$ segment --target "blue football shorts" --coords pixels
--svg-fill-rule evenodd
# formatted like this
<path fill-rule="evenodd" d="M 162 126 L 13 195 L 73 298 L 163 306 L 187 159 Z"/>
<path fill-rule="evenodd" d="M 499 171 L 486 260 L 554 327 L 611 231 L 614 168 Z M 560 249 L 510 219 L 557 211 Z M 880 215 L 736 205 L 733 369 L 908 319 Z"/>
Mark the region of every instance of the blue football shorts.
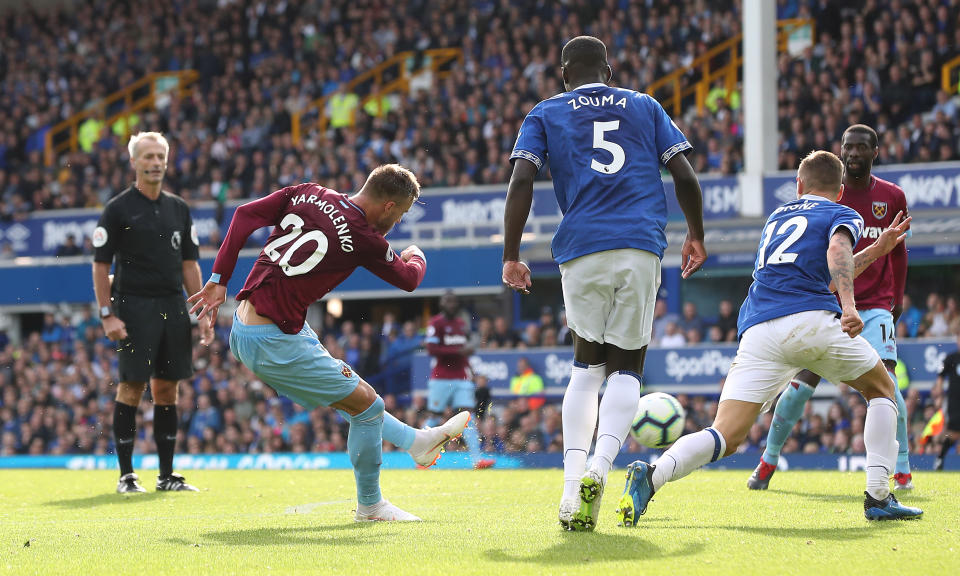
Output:
<path fill-rule="evenodd" d="M 319 406 L 329 406 L 349 396 L 359 384 L 359 377 L 348 364 L 332 357 L 320 342 L 315 332 L 306 324 L 298 334 L 286 334 L 274 324 L 258 325 L 244 325 L 235 314 L 230 335 L 230 346 L 234 356 L 246 366 L 262 381 L 280 394 L 309 409 Z"/>
<path fill-rule="evenodd" d="M 897 350 L 895 334 L 895 327 L 891 311 L 883 309 L 869 309 L 858 311 L 865 326 L 861 334 L 878 353 L 882 360 L 890 360 L 897 362 Z"/>
<path fill-rule="evenodd" d="M 443 412 L 448 406 L 456 409 L 463 408 L 473 408 L 475 404 L 475 385 L 470 379 L 429 379 L 428 384 L 428 410 L 437 413 Z"/>

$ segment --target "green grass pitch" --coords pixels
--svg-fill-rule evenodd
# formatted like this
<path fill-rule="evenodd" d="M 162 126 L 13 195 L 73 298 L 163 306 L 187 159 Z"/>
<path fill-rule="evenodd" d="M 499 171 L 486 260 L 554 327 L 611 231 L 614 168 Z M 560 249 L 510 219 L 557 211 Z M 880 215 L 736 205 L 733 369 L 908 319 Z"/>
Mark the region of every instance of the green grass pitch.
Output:
<path fill-rule="evenodd" d="M 559 470 L 501 471 L 385 471 L 382 478 L 385 497 L 425 520 L 415 524 L 357 524 L 353 522 L 354 491 L 352 471 L 191 471 L 186 476 L 203 490 L 198 493 L 159 494 L 153 491 L 154 472 L 143 472 L 147 494 L 123 496 L 113 493 L 117 474 L 110 471 L 0 471 L 0 575 L 175 574 L 179 576 L 249 574 L 382 574 L 519 575 L 532 574 L 726 574 L 803 575 L 906 574 L 922 576 L 960 574 L 960 473 L 916 473 L 916 490 L 901 500 L 925 509 L 924 519 L 906 522 L 868 523 L 862 515 L 863 472 L 780 472 L 767 492 L 750 492 L 745 486 L 749 471 L 702 471 L 662 489 L 635 529 L 616 527 L 613 511 L 622 489 L 622 470 L 612 474 L 596 533 L 563 533 L 555 521 L 562 474 Z"/>

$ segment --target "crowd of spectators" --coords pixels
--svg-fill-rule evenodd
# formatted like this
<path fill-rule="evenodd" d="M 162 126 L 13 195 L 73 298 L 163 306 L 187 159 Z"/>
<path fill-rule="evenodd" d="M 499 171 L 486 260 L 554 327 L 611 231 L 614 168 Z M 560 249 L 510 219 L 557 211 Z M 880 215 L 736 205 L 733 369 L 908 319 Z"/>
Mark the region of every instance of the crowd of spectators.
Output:
<path fill-rule="evenodd" d="M 608 42 L 615 84 L 639 90 L 741 32 L 740 0 L 665 0 L 588 2 L 482 1 L 318 0 L 270 3 L 252 0 L 177 0 L 142 11 L 122 0 L 86 0 L 75 6 L 9 12 L 0 19 L 0 173 L 0 218 L 20 218 L 32 210 L 100 206 L 130 180 L 123 136 L 127 130 L 161 130 L 172 142 L 166 184 L 187 199 L 218 200 L 258 197 L 287 184 L 313 180 L 346 191 L 356 189 L 373 165 L 396 160 L 412 168 L 426 186 L 506 182 L 509 156 L 522 117 L 536 102 L 563 89 L 556 72 L 560 46 L 572 36 L 586 32 Z M 812 18 L 817 41 L 800 56 L 781 55 L 779 63 L 780 165 L 791 169 L 811 147 L 832 148 L 849 122 L 868 122 L 883 135 L 880 162 L 956 159 L 958 127 L 954 94 L 937 93 L 940 65 L 960 51 L 959 3 L 945 0 L 859 1 L 779 0 L 778 17 Z M 201 74 L 192 96 L 161 98 L 159 107 L 122 118 L 109 126 L 93 119 L 81 126 L 78 152 L 62 154 L 51 168 L 43 163 L 44 138 L 52 126 L 151 72 L 195 69 Z M 698 173 L 735 173 L 742 168 L 742 124 L 739 89 L 729 94 L 719 83 L 711 92 L 703 114 L 689 101 L 676 120 L 695 146 L 691 160 Z M 379 105 L 362 107 L 359 99 L 377 86 L 361 85 L 357 94 L 343 92 L 347 82 L 399 52 L 459 47 L 465 58 L 445 79 L 428 78 L 424 89 L 375 101 Z M 356 122 L 352 127 L 338 120 L 324 133 L 318 132 L 306 104 L 325 95 L 347 103 Z M 291 137 L 291 117 L 307 110 L 304 139 L 298 146 Z M 699 70 L 682 77 L 684 86 L 698 79 Z"/>
<path fill-rule="evenodd" d="M 628 2 L 576 0 L 564 3 L 446 0 L 440 2 L 385 0 L 322 0 L 283 2 L 189 0 L 166 2 L 145 13 L 120 0 L 87 0 L 80 6 L 8 13 L 2 22 L 0 126 L 7 128 L 0 150 L 1 213 L 10 218 L 39 209 L 97 206 L 126 185 L 129 176 L 123 137 L 126 128 L 162 130 L 173 144 L 166 184 L 188 199 L 253 198 L 290 183 L 316 179 L 344 191 L 355 189 L 375 164 L 397 160 L 414 169 L 423 184 L 431 186 L 506 182 L 509 168 L 507 158 L 523 116 L 538 101 L 563 89 L 556 71 L 561 44 L 580 32 L 608 39 L 617 84 L 640 88 L 740 31 L 739 1 Z M 191 97 L 162 99 L 160 107 L 129 116 L 109 126 L 93 121 L 81 128 L 79 152 L 62 155 L 54 168 L 43 167 L 43 139 L 50 127 L 153 71 L 196 69 L 201 77 Z M 446 79 L 428 78 L 424 90 L 380 100 L 378 106 L 360 107 L 358 98 L 377 87 L 359 86 L 356 94 L 343 92 L 347 82 L 398 52 L 457 47 L 465 56 Z M 291 139 L 291 116 L 325 95 L 352 103 L 355 126 L 346 126 L 331 114 L 330 133 L 318 133 L 309 121 L 300 146 Z"/>
<path fill-rule="evenodd" d="M 881 137 L 879 163 L 884 164 L 957 160 L 960 129 L 956 113 L 957 84 L 948 92 L 941 90 L 941 68 L 960 53 L 960 3 L 950 0 L 911 0 L 898 1 L 866 0 L 850 2 L 779 0 L 780 17 L 814 17 L 816 24 L 816 42 L 796 58 L 781 53 L 778 64 L 778 103 L 781 169 L 794 169 L 804 155 L 814 149 L 832 149 L 838 151 L 842 131 L 852 123 L 865 123 L 875 128 Z"/>
<path fill-rule="evenodd" d="M 654 314 L 652 347 L 677 347 L 705 343 L 737 343 L 737 321 L 738 311 L 731 300 L 722 300 L 719 304 L 716 313 L 712 315 L 700 315 L 695 303 L 688 301 L 683 304 L 681 314 L 674 314 L 668 311 L 667 302 L 661 299 L 657 301 Z M 930 292 L 926 298 L 926 308 L 918 308 L 909 294 L 904 294 L 903 311 L 897 326 L 897 337 L 901 339 L 923 337 L 947 337 L 960 331 L 960 313 L 957 296 Z"/>
<path fill-rule="evenodd" d="M 30 333 L 22 343 L 13 343 L 0 331 L 0 454 L 106 454 L 113 450 L 110 426 L 115 394 L 117 361 L 114 344 L 105 339 L 99 321 L 86 308 L 76 316 L 47 314 L 40 330 Z M 196 374 L 179 387 L 180 453 L 326 452 L 344 450 L 347 424 L 335 411 L 324 408 L 308 411 L 278 396 L 231 356 L 227 345 L 231 315 L 221 314 L 212 346 L 195 349 Z M 379 323 L 342 321 L 326 314 L 320 333 L 331 354 L 348 362 L 383 395 L 389 411 L 414 426 L 423 426 L 428 416 L 423 398 L 410 396 L 412 354 L 422 349 L 422 326 L 413 320 L 401 321 L 388 312 Z M 493 453 L 562 451 L 559 402 L 520 396 L 491 403 L 485 377 L 477 374 L 479 427 L 484 449 Z M 824 452 L 862 452 L 862 430 L 865 408 L 860 397 L 844 389 L 825 416 L 809 409 L 785 451 Z M 474 337 L 479 349 L 523 349 L 557 345 L 558 334 L 569 334 L 562 315 L 544 307 L 541 317 L 517 332 L 504 316 L 477 319 Z M 670 333 L 693 340 L 700 331 L 729 339 L 736 328 L 732 307 L 722 303 L 717 319 L 706 322 L 688 302 L 682 315 L 673 318 L 658 306 L 658 326 L 665 328 L 659 343 L 662 347 Z M 960 323 L 955 299 L 931 294 L 929 311 L 918 310 L 907 300 L 900 329 L 930 336 L 943 326 L 954 331 Z M 716 396 L 678 396 L 688 413 L 686 431 L 695 431 L 711 423 L 716 409 Z M 913 438 L 916 443 L 940 398 L 922 395 L 913 387 L 906 394 Z M 152 410 L 143 410 L 138 443 L 148 453 L 153 451 Z M 745 447 L 761 448 L 769 426 L 768 416 L 754 425 Z M 915 445 L 916 450 L 934 449 Z"/>

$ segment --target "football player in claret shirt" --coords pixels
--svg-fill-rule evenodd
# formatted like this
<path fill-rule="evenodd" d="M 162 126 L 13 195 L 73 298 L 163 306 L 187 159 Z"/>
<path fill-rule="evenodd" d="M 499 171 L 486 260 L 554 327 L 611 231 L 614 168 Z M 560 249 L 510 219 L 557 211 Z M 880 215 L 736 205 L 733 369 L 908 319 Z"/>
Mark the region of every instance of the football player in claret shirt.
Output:
<path fill-rule="evenodd" d="M 475 389 L 468 358 L 474 353 L 469 341 L 469 326 L 460 315 L 459 299 L 451 290 L 441 296 L 440 305 L 442 312 L 431 319 L 428 326 L 425 341 L 426 350 L 435 360 L 428 386 L 428 410 L 434 414 L 428 424 L 433 424 L 434 420 L 447 408 L 470 410 L 476 405 Z M 469 425 L 463 433 L 474 467 L 478 469 L 490 468 L 496 463 L 493 459 L 483 458 L 480 451 L 478 434 L 475 425 Z"/>
<path fill-rule="evenodd" d="M 655 492 L 668 482 L 678 480 L 702 466 L 734 453 L 762 411 L 768 410 L 779 393 L 802 368 L 856 388 L 868 402 L 863 436 L 866 449 L 864 516 L 869 520 L 918 518 L 923 511 L 900 504 L 890 491 L 889 476 L 895 464 L 897 407 L 893 398 L 895 386 L 878 354 L 860 334 L 864 325 L 858 312 L 854 295 L 854 275 L 904 239 L 909 220 L 896 215 L 892 227 L 880 234 L 876 243 L 854 257 L 853 250 L 863 232 L 863 220 L 854 210 L 836 203 L 843 190 L 841 160 L 828 151 L 815 151 L 802 160 L 797 175 L 797 199 L 774 210 L 762 231 L 751 285 L 738 317 L 739 349 L 724 383 L 714 423 L 706 429 L 682 437 L 652 465 L 639 460 L 628 466 L 628 480 L 618 508 L 622 525 L 634 526 Z"/>
<path fill-rule="evenodd" d="M 381 496 L 379 479 L 383 439 L 409 452 L 419 466 L 432 466 L 446 442 L 460 435 L 470 419 L 469 411 L 459 413 L 439 427 L 415 431 L 384 411 L 381 397 L 343 361 L 332 358 L 305 320 L 308 306 L 323 297 L 361 265 L 401 290 L 412 291 L 421 283 L 426 269 L 425 255 L 414 245 L 397 255 L 384 237 L 419 197 L 419 185 L 413 173 L 396 164 L 376 167 L 358 193 L 348 196 L 312 183 L 288 187 L 238 207 L 216 258 L 212 276 L 201 291 L 188 298 L 198 316 L 215 315 L 226 296 L 226 286 L 234 270 L 240 250 L 253 231 L 265 226 L 276 226 L 237 296 L 239 301 L 230 336 L 232 354 L 274 390 L 305 407 L 331 406 L 344 413 L 350 423 L 347 445 L 355 473 L 358 502 L 356 521 L 419 521 L 417 517 L 394 506 Z"/>
<path fill-rule="evenodd" d="M 878 139 L 875 131 L 866 125 L 858 124 L 849 127 L 842 136 L 841 157 L 844 164 L 843 193 L 840 203 L 855 210 L 864 221 L 864 233 L 855 250 L 862 250 L 890 226 L 897 215 L 908 216 L 905 194 L 901 188 L 871 174 L 872 164 L 878 153 Z M 855 281 L 855 296 L 858 310 L 864 323 L 863 336 L 878 353 L 894 382 L 897 357 L 895 327 L 901 312 L 907 268 L 906 244 L 900 243 L 888 254 L 876 260 Z M 778 464 L 780 451 L 820 380 L 820 376 L 804 369 L 793 380 L 783 393 L 777 404 L 761 461 L 748 481 L 750 489 L 766 489 Z M 909 462 L 909 444 L 906 407 L 901 391 L 895 386 L 895 399 L 898 409 L 897 429 L 898 453 L 894 476 L 894 490 L 913 489 L 912 478 Z"/>

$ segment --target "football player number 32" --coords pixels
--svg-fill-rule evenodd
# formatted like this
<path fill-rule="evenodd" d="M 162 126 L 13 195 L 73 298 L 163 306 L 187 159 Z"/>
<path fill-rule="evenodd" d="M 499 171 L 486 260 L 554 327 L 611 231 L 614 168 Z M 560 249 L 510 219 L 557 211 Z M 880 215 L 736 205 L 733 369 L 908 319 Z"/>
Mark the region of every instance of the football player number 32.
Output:
<path fill-rule="evenodd" d="M 303 234 L 302 228 L 305 222 L 298 215 L 291 213 L 285 216 L 280 224 L 281 229 L 292 228 L 288 233 L 273 240 L 264 247 L 264 252 L 272 261 L 277 262 L 283 272 L 288 276 L 295 276 L 305 274 L 314 268 L 324 257 L 328 248 L 328 240 L 322 231 L 314 230 Z M 296 265 L 291 265 L 290 260 L 294 253 L 309 242 L 314 242 L 316 246 L 315 250 L 302 262 Z M 292 243 L 282 255 L 278 249 Z"/>
<path fill-rule="evenodd" d="M 599 121 L 594 121 L 593 144 L 593 148 L 605 150 L 612 156 L 612 161 L 608 164 L 603 164 L 595 159 L 591 159 L 590 167 L 596 171 L 605 174 L 613 174 L 619 171 L 623 167 L 625 160 L 625 153 L 623 148 L 614 142 L 605 139 L 605 133 L 615 131 L 619 129 L 620 120 L 603 122 Z"/>
<path fill-rule="evenodd" d="M 766 265 L 792 263 L 797 259 L 798 253 L 786 252 L 796 241 L 800 239 L 807 227 L 808 222 L 805 216 L 795 216 L 783 222 L 775 232 L 776 222 L 772 222 L 765 227 L 758 255 L 757 270 L 761 269 Z M 779 244 L 767 258 L 766 251 L 773 236 L 781 236 L 787 233 L 793 227 L 788 237 Z"/>

